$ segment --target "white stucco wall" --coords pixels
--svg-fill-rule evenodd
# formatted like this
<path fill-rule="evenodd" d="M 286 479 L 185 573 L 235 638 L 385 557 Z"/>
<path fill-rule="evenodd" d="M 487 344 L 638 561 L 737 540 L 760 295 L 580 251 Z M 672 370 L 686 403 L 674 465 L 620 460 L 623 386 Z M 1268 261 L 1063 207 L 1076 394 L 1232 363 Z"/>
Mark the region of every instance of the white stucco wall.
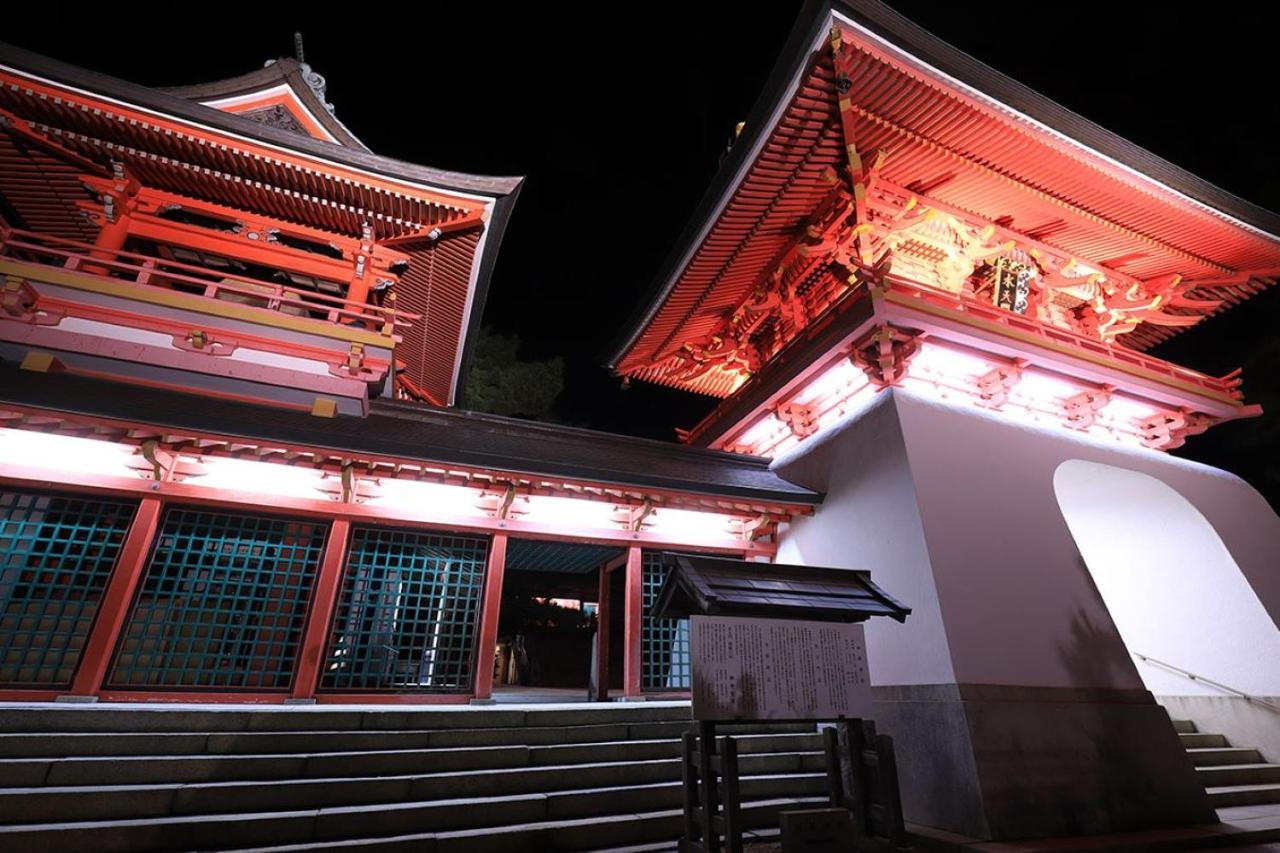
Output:
<path fill-rule="evenodd" d="M 964 404 L 937 403 L 896 389 L 882 394 L 874 407 L 774 464 L 780 475 L 827 492 L 827 500 L 813 518 L 797 520 L 781 539 L 778 560 L 870 569 L 876 581 L 916 610 L 904 626 L 871 623 L 867 635 L 873 681 L 879 684 L 968 683 L 1024 686 L 1140 688 L 1144 685 L 1067 526 L 1054 489 L 1054 474 L 1064 461 L 1076 459 L 1144 472 L 1165 482 L 1190 502 L 1216 531 L 1273 624 L 1280 611 L 1280 519 L 1251 487 L 1233 475 L 1157 452 L 1103 444 L 1063 429 L 1024 426 Z M 1151 615 L 1163 624 L 1183 620 L 1182 614 Z"/>
<path fill-rule="evenodd" d="M 904 625 L 885 618 L 869 620 L 866 630 L 872 684 L 941 684 L 955 682 L 914 488 L 896 413 L 889 395 L 882 395 L 873 408 L 845 421 L 828 433 L 802 445 L 774 465 L 784 477 L 826 493 L 824 503 L 812 517 L 795 519 L 781 535 L 778 562 L 872 570 L 874 580 L 892 595 L 914 609 Z"/>
<path fill-rule="evenodd" d="M 1070 530 L 1115 623 L 1129 650 L 1178 666 L 1252 695 L 1280 694 L 1280 633 L 1217 533 L 1200 512 L 1170 486 L 1148 474 L 1081 460 L 1069 460 L 1056 469 L 1054 487 Z M 1175 674 L 1163 667 L 1138 661 L 1138 669 L 1148 689 L 1157 694 L 1221 694 L 1220 690 Z"/>

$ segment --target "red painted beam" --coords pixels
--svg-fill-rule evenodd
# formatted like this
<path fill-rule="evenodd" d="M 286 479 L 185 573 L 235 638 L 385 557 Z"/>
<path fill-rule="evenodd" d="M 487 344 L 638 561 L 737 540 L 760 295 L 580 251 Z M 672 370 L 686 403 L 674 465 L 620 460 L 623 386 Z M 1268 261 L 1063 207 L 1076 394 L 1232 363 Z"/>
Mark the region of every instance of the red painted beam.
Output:
<path fill-rule="evenodd" d="M 642 665 L 641 644 L 642 602 L 642 549 L 638 546 L 631 546 L 628 550 L 625 571 L 624 620 L 623 693 L 625 698 L 640 698 L 642 691 L 641 669 Z"/>
<path fill-rule="evenodd" d="M 476 657 L 475 689 L 474 694 L 476 699 L 490 699 L 492 694 L 494 667 L 494 652 L 497 642 L 508 536 L 504 533 L 497 533 L 492 538 L 486 572 L 485 586 L 478 645 Z"/>
<path fill-rule="evenodd" d="M 335 610 L 348 548 L 351 524 L 349 520 L 338 518 L 332 523 L 308 610 L 309 615 L 295 672 L 290 696 L 294 699 L 314 698 L 322 673 L 330 623 Z"/>
<path fill-rule="evenodd" d="M 70 691 L 73 696 L 95 696 L 101 690 L 114 650 L 123 631 L 130 606 L 145 569 L 153 540 L 158 532 L 163 504 L 159 497 L 143 497 L 122 547 L 114 569 L 99 603 L 97 614 L 78 666 Z"/>

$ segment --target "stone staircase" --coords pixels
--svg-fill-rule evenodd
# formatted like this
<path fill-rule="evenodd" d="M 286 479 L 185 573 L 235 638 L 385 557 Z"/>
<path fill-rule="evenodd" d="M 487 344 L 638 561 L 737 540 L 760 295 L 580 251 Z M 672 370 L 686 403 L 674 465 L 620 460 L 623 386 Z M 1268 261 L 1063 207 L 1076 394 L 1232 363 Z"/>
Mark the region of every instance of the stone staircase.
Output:
<path fill-rule="evenodd" d="M 1267 763 L 1256 748 L 1231 746 L 1222 734 L 1199 732 L 1194 722 L 1187 720 L 1174 720 L 1174 726 L 1196 769 L 1199 777 L 1203 780 L 1211 805 L 1218 809 L 1232 807 L 1271 804 L 1280 804 L 1280 764 Z"/>
<path fill-rule="evenodd" d="M 629 846 L 667 850 L 682 833 L 680 735 L 692 727 L 687 702 L 526 709 L 483 708 L 397 709 L 272 708 L 0 706 L 0 851 L 19 851 L 265 850 L 347 848 L 479 853 L 486 851 L 587 850 Z M 738 726 L 745 819 L 750 827 L 776 826 L 778 810 L 824 803 L 825 763 L 819 735 L 804 725 Z"/>

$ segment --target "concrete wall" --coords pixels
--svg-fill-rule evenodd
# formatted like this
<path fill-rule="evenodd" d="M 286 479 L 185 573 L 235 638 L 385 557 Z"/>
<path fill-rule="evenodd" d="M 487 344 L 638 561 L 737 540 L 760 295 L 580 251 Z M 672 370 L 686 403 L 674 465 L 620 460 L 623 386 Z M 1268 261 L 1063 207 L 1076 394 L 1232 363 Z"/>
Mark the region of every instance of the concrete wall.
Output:
<path fill-rule="evenodd" d="M 1150 474 L 1171 486 L 1205 516 L 1273 623 L 1280 611 L 1280 574 L 1272 569 L 1280 549 L 1280 521 L 1255 491 L 1231 475 L 1156 452 L 1099 443 L 1066 430 L 1027 427 L 975 408 L 935 402 L 894 390 L 819 441 L 806 442 L 774 465 L 782 476 L 829 492 L 816 516 L 797 521 L 784 533 L 778 558 L 871 570 L 878 583 L 916 609 L 905 626 L 873 624 L 866 634 L 879 720 L 898 742 L 907 817 L 912 821 L 992 839 L 1113 831 L 1212 820 L 1212 812 L 1163 710 L 1152 700 L 1063 517 L 1053 477 L 1066 460 L 1082 460 Z"/>

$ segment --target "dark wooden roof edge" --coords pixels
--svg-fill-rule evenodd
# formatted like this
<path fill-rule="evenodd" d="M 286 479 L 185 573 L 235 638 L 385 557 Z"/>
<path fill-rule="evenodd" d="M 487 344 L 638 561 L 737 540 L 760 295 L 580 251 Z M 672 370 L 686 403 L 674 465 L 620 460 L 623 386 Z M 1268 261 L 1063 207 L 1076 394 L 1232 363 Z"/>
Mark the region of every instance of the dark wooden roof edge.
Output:
<path fill-rule="evenodd" d="M 147 87 L 95 72 L 0 41 L 0 62 L 15 68 L 50 80 L 165 114 L 296 151 L 304 155 L 331 160 L 350 167 L 375 172 L 388 177 L 435 186 L 444 189 L 496 198 L 514 193 L 525 178 L 516 176 L 485 176 L 428 167 L 374 154 L 366 149 L 350 147 L 271 127 L 242 116 L 216 109 L 159 89 Z"/>
<path fill-rule="evenodd" d="M 304 412 L 65 374 L 39 374 L 0 364 L 0 402 L 35 410 L 107 421 L 123 426 L 211 436 L 238 441 L 281 444 L 337 453 L 400 458 L 422 463 L 463 466 L 507 474 L 583 482 L 638 491 L 650 489 L 773 506 L 807 507 L 821 503 L 822 495 L 777 477 L 761 459 L 641 439 L 409 403 L 374 402 L 369 417 L 318 418 Z"/>
<path fill-rule="evenodd" d="M 469 316 L 463 318 L 463 339 L 461 343 L 461 353 L 453 382 L 453 405 L 466 406 L 466 382 L 474 355 L 476 342 L 481 328 L 492 275 L 498 259 L 498 248 L 501 244 L 510 221 L 511 214 L 524 184 L 519 184 L 509 194 L 496 199 L 488 222 L 476 277 L 475 291 L 472 295 Z"/>
<path fill-rule="evenodd" d="M 322 126 L 345 146 L 369 150 L 324 104 L 305 78 L 301 62 L 291 57 L 284 57 L 272 61 L 260 68 L 234 77 L 200 84 L 170 87 L 156 87 L 156 91 L 193 101 L 218 100 L 263 91 L 285 82 L 299 98 L 309 112 Z"/>
<path fill-rule="evenodd" d="M 1272 236 L 1280 237 L 1280 215 L 1220 188 L 1070 110 L 947 43 L 878 0 L 807 0 L 738 138 L 663 263 L 649 289 L 615 339 L 605 360 L 606 367 L 616 368 L 669 295 L 689 254 L 696 249 L 696 242 L 735 187 L 740 173 L 748 166 L 757 148 L 774 129 L 767 121 L 813 61 L 813 47 L 826 31 L 833 12 L 842 14 L 920 60 L 1074 140 L 1170 188 Z"/>
<path fill-rule="evenodd" d="M 687 256 L 696 249 L 697 241 L 737 184 L 739 175 L 751 164 L 755 150 L 773 129 L 766 121 L 789 91 L 793 80 L 806 69 L 811 60 L 811 47 L 825 28 L 827 0 L 807 0 L 758 98 L 750 110 L 739 135 L 692 214 L 677 238 L 643 299 L 639 302 L 615 339 L 606 358 L 606 367 L 615 368 L 651 321 L 674 285 Z"/>
<path fill-rule="evenodd" d="M 385 400 L 379 399 L 371 402 L 371 412 L 390 416 L 407 417 L 417 420 L 425 420 L 437 417 L 451 420 L 461 418 L 476 424 L 486 424 L 497 428 L 513 426 L 528 434 L 541 434 L 558 438 L 609 443 L 622 442 L 631 447 L 648 449 L 676 455 L 688 454 L 692 458 L 720 460 L 754 470 L 768 470 L 773 462 L 767 458 L 691 446 L 662 440 L 624 435 L 586 428 L 498 415 L 452 407 L 439 407 L 413 402 Z"/>
<path fill-rule="evenodd" d="M 666 551 L 661 558 L 670 570 L 649 612 L 657 618 L 682 618 L 689 615 L 741 616 L 757 618 L 803 618 L 811 620 L 839 622 L 862 621 L 871 616 L 884 615 L 903 623 L 912 611 L 873 582 L 869 571 L 757 562 L 724 557 Z M 822 594 L 811 589 L 796 591 L 773 591 L 766 589 L 714 592 L 702 569 L 724 569 L 728 567 L 740 569 L 742 578 L 774 582 L 800 581 L 810 586 L 815 584 L 831 588 L 859 589 L 867 594 L 877 606 L 862 609 L 836 605 L 835 593 L 828 596 L 829 604 L 824 606 Z M 795 601 L 762 603 L 754 599 L 765 598 L 792 597 Z M 679 597 L 682 593 L 690 606 L 681 607 Z"/>

